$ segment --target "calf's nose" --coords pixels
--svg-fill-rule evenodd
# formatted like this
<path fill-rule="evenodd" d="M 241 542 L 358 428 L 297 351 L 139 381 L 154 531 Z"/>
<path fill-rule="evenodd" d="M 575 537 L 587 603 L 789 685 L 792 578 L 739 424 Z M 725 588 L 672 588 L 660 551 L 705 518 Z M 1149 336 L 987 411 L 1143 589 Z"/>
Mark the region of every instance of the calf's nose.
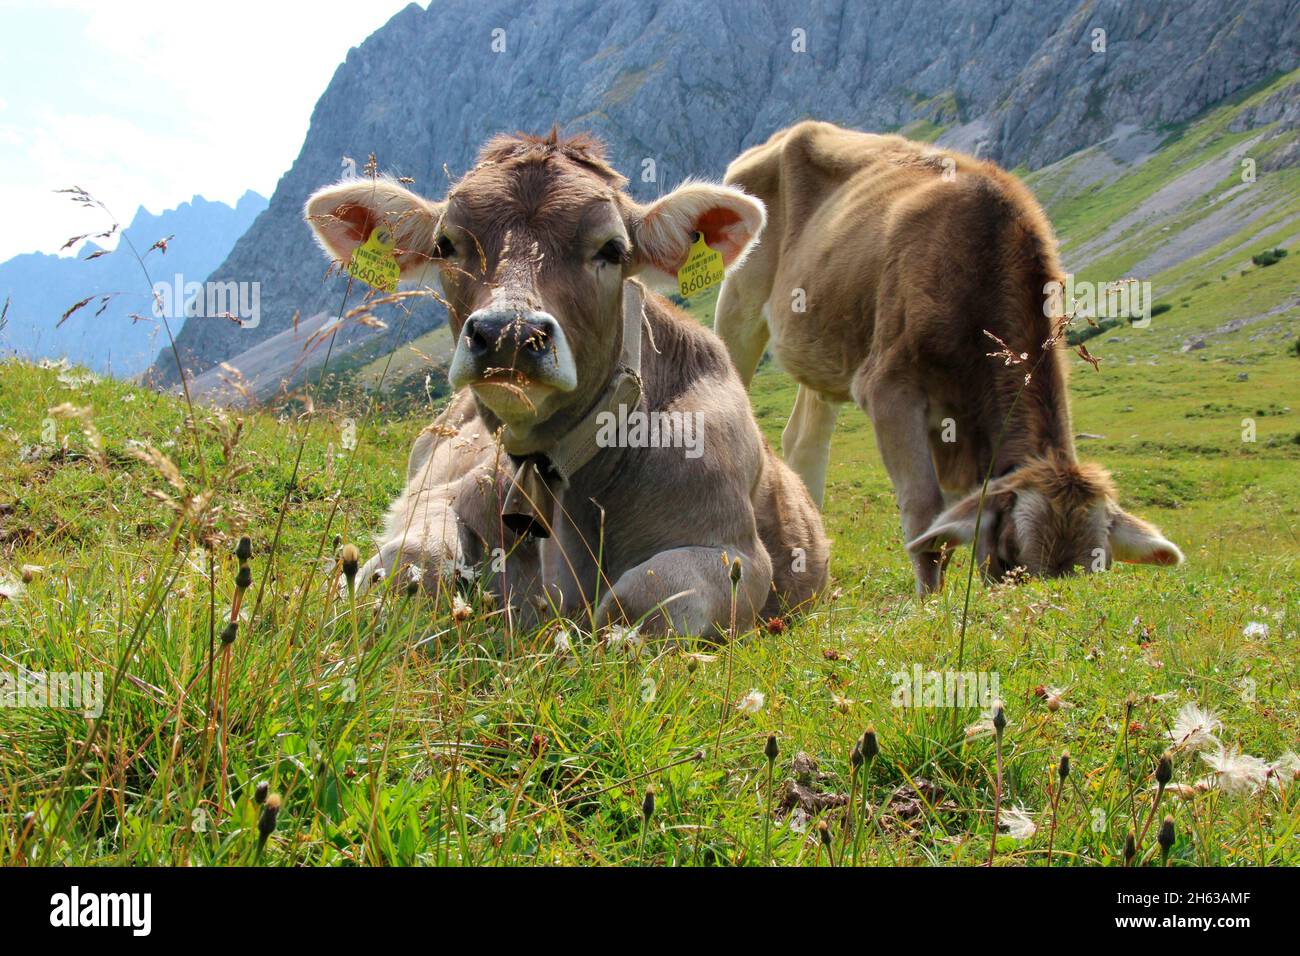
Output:
<path fill-rule="evenodd" d="M 561 325 L 554 317 L 544 311 L 493 307 L 488 306 L 473 313 L 465 320 L 449 369 L 449 379 L 454 389 L 490 380 L 499 382 L 503 375 L 515 386 L 541 386 L 565 392 L 573 391 L 577 384 L 577 370 L 573 355 Z"/>
<path fill-rule="evenodd" d="M 519 359 L 535 358 L 544 354 L 551 348 L 558 329 L 557 321 L 545 312 L 526 312 L 498 309 L 482 309 L 470 315 L 462 331 L 468 351 L 477 361 L 493 361 L 503 367 L 513 367 Z"/>

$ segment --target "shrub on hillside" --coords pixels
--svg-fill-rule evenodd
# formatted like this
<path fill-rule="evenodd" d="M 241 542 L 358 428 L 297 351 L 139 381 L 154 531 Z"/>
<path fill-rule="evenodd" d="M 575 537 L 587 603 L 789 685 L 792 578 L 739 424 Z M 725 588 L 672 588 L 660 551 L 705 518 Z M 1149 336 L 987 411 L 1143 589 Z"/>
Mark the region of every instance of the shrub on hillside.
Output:
<path fill-rule="evenodd" d="M 1072 347 L 1086 341 L 1114 328 L 1120 324 L 1118 319 L 1108 318 L 1095 325 L 1086 325 L 1079 329 L 1067 331 L 1067 344 Z"/>
<path fill-rule="evenodd" d="M 1266 250 L 1256 255 L 1252 256 L 1252 262 L 1257 266 L 1264 267 L 1272 265 L 1287 255 L 1287 250 L 1281 247 L 1277 247 L 1270 250 Z"/>

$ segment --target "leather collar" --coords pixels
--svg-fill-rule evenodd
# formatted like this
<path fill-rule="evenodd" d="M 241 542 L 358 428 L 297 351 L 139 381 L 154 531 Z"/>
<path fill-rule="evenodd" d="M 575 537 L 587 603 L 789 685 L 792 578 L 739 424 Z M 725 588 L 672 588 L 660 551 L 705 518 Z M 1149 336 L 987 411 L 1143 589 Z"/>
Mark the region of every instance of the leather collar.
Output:
<path fill-rule="evenodd" d="M 516 467 L 502 510 L 503 523 L 514 533 L 550 537 L 551 501 L 557 488 L 566 488 L 575 474 L 592 460 L 600 450 L 597 440 L 602 414 L 618 414 L 619 407 L 636 408 L 643 393 L 641 374 L 641 348 L 642 326 L 645 321 L 643 291 L 638 283 L 627 279 L 623 285 L 622 306 L 623 318 L 621 354 L 611 378 L 592 409 L 544 453 L 535 453 L 511 458 Z M 505 450 L 510 453 L 509 444 L 503 435 Z"/>

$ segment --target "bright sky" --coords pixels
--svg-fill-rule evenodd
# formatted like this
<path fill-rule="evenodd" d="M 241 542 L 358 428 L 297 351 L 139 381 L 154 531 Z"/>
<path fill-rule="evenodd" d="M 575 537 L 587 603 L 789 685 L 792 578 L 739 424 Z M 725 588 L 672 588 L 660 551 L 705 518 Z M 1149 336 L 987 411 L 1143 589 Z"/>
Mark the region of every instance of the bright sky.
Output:
<path fill-rule="evenodd" d="M 198 195 L 232 204 L 249 188 L 268 197 L 301 148 L 314 104 L 347 54 L 411 0 L 51 0 L 0 0 L 0 206 L 5 212 L 0 237 L 0 262 L 20 252 L 57 250 L 68 237 L 103 227 L 101 220 L 51 191 L 76 184 L 99 197 L 126 226 L 141 204 L 155 214 Z"/>

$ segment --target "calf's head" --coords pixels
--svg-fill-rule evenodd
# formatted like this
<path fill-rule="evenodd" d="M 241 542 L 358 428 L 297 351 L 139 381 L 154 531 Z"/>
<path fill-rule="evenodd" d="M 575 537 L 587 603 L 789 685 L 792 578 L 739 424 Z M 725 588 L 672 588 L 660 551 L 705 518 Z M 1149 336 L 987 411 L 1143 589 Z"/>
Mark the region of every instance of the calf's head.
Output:
<path fill-rule="evenodd" d="M 422 198 L 389 178 L 355 180 L 323 188 L 309 199 L 305 212 L 326 254 L 345 263 L 376 226 L 385 225 L 394 238 L 401 279 L 440 284 L 457 342 L 448 375 L 454 388 L 470 387 L 490 428 L 504 427 L 505 446 L 515 455 L 544 451 L 594 405 L 615 370 L 622 345 L 622 280 L 635 275 L 669 282 L 684 263 L 696 233 L 731 266 L 742 258 L 762 228 L 765 213 L 760 202 L 731 187 L 689 182 L 649 205 L 636 204 L 622 189 L 626 181 L 605 162 L 603 146 L 587 136 L 561 140 L 554 131 L 547 137 L 499 136 L 486 143 L 475 166 L 439 202 Z"/>
<path fill-rule="evenodd" d="M 1035 575 L 1052 576 L 1106 570 L 1115 561 L 1175 566 L 1184 559 L 1179 549 L 1150 524 L 1120 509 L 1108 474 L 1097 466 L 1078 463 L 1062 455 L 1036 459 L 989 483 L 980 519 L 976 558 L 986 579 L 997 580 L 1016 567 Z M 981 496 L 978 490 L 943 512 L 924 533 L 907 545 L 912 553 L 926 553 L 968 544 L 975 538 Z"/>

